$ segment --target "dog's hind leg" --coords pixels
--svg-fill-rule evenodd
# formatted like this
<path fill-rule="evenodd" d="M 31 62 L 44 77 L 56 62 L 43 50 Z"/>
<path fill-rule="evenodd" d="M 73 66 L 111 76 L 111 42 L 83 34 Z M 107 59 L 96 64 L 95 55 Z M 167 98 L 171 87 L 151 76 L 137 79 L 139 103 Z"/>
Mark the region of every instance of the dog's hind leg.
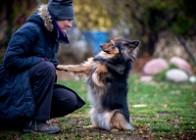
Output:
<path fill-rule="evenodd" d="M 83 127 L 83 128 L 90 129 L 95 129 L 99 128 L 99 127 L 91 117 L 91 121 L 92 125 L 84 126 Z"/>
<path fill-rule="evenodd" d="M 92 125 L 87 126 L 83 126 L 83 128 L 91 129 L 95 129 L 99 128 L 95 119 L 96 115 L 97 116 L 96 112 L 94 108 L 91 108 L 91 110 L 89 112 L 91 120 Z"/>
<path fill-rule="evenodd" d="M 112 128 L 115 128 L 121 130 L 134 130 L 134 127 L 128 122 L 127 121 L 123 115 L 121 114 L 123 113 L 121 113 L 117 111 L 118 112 L 115 112 L 111 119 L 111 124 Z"/>
<path fill-rule="evenodd" d="M 90 125 L 88 126 L 83 126 L 83 128 L 88 129 L 95 129 L 100 128 L 96 125 Z"/>

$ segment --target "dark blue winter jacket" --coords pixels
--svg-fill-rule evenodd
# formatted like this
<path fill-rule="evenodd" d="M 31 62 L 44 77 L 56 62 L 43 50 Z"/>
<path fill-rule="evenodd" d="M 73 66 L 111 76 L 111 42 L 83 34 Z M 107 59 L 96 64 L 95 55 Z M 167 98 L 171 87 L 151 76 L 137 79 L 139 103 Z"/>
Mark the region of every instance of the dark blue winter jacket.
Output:
<path fill-rule="evenodd" d="M 47 10 L 47 6 L 42 6 L 40 10 L 40 8 L 28 19 L 26 23 L 13 34 L 7 48 L 2 64 L 0 64 L 0 120 L 11 120 L 16 119 L 19 117 L 31 117 L 34 113 L 35 104 L 34 103 L 34 99 L 32 95 L 31 87 L 28 73 L 28 69 L 41 62 L 42 61 L 51 61 L 56 67 L 58 64 L 57 55 L 59 44 L 59 42 L 64 43 L 68 43 L 68 40 L 66 36 L 62 36 L 56 26 L 55 21 L 51 17 Z"/>

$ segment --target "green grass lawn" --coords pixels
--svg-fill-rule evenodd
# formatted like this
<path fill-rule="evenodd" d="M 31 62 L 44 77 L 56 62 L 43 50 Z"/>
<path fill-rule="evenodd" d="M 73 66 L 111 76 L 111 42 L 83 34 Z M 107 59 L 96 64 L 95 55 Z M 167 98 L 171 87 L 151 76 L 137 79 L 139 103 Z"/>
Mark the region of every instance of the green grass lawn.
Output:
<path fill-rule="evenodd" d="M 90 124 L 88 113 L 90 106 L 87 97 L 87 89 L 85 83 L 81 80 L 58 81 L 59 83 L 67 86 L 75 90 L 87 103 L 87 104 L 80 109 L 71 114 L 67 116 L 56 119 L 54 123 L 56 123 L 60 126 L 62 130 L 59 134 L 51 135 L 41 134 L 37 133 L 31 134 L 25 134 L 21 132 L 17 131 L 10 131 L 0 130 L 0 139 L 7 140 L 24 140 L 28 139 L 35 140 L 57 140 L 62 139 L 75 140 L 79 140 L 81 139 L 86 140 L 90 139 L 95 140 L 109 140 L 114 139 L 119 140 L 124 139 L 131 140 L 129 139 L 141 140 L 145 139 L 149 140 L 153 139 L 170 139 L 174 140 L 183 139 L 192 140 L 196 139 L 196 86 L 192 84 L 188 83 L 175 84 L 173 83 L 140 83 L 137 76 L 134 76 L 129 79 L 129 89 L 128 100 L 131 118 L 132 118 L 132 122 L 136 129 L 135 131 L 119 131 L 117 130 L 107 131 L 95 129 L 84 129 L 82 126 Z"/>

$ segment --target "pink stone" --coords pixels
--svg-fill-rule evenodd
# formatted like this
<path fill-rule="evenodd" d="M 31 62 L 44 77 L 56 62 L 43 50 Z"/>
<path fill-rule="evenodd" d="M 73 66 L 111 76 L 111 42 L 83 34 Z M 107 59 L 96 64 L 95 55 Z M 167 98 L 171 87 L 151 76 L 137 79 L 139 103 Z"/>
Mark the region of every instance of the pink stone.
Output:
<path fill-rule="evenodd" d="M 176 57 L 172 57 L 170 60 L 170 63 L 175 65 L 180 69 L 186 72 L 187 74 L 192 75 L 193 73 L 192 68 L 191 70 L 191 65 L 185 60 L 179 57 L 175 56 Z"/>
<path fill-rule="evenodd" d="M 168 64 L 164 59 L 160 58 L 155 58 L 157 59 L 153 59 L 146 63 L 143 69 L 144 74 L 147 75 L 153 75 L 159 73 L 168 68 Z"/>

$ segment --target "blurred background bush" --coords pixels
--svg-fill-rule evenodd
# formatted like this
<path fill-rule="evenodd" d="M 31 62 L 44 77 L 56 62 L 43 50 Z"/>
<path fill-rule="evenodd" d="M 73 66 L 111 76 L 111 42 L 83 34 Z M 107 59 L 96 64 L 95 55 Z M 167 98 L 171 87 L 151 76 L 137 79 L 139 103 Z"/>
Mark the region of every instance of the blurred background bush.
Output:
<path fill-rule="evenodd" d="M 70 47 L 60 47 L 59 57 L 60 63 L 78 63 L 98 52 L 99 48 L 99 44 L 107 41 L 114 37 L 119 36 L 131 39 L 137 39 L 141 41 L 141 49 L 137 66 L 137 71 L 141 70 L 145 62 L 154 57 L 160 57 L 168 59 L 172 56 L 179 56 L 189 61 L 195 69 L 196 59 L 196 15 L 196 1 L 192 0 L 150 0 L 152 1 L 144 0 L 74 0 L 75 15 L 74 26 L 68 32 L 71 42 Z M 2 58 L 12 33 L 17 30 L 40 4 L 47 4 L 47 0 L 0 0 L 0 58 Z"/>

